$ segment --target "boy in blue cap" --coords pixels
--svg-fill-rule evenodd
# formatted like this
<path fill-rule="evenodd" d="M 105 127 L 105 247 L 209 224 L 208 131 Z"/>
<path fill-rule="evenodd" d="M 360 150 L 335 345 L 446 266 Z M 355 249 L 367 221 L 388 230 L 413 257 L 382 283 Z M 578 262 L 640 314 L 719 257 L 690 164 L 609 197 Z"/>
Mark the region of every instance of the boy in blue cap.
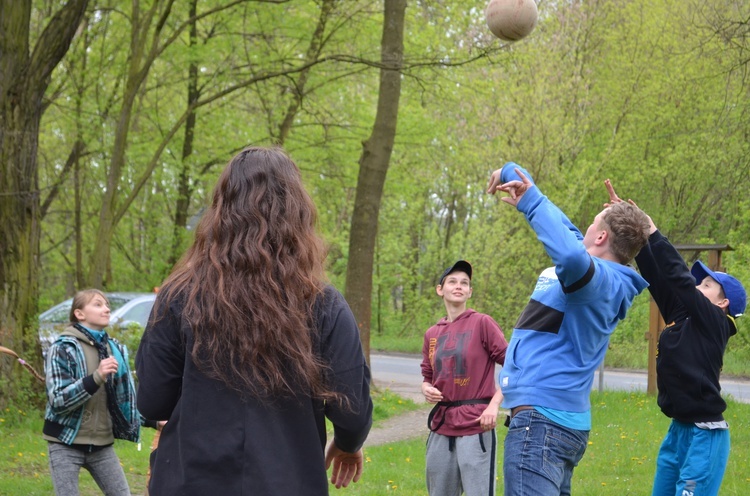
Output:
<path fill-rule="evenodd" d="M 730 444 L 728 425 L 722 414 L 727 406 L 720 393 L 720 374 L 727 342 L 737 331 L 735 319 L 743 314 L 746 306 L 746 292 L 741 283 L 731 275 L 709 269 L 703 262 L 697 260 L 690 269 L 674 247 L 650 219 L 650 241 L 635 258 L 642 275 L 650 284 L 649 290 L 667 325 L 659 337 L 656 362 L 658 394 L 657 402 L 663 413 L 673 420 L 659 451 L 652 496 L 694 495 L 709 496 L 718 494 L 729 456 Z M 621 202 L 610 183 L 606 181 L 611 203 Z"/>
<path fill-rule="evenodd" d="M 523 213 L 554 265 L 541 273 L 528 303 L 515 324 L 500 382 L 504 399 L 503 406 L 511 411 L 504 448 L 504 496 L 547 496 L 570 495 L 573 471 L 585 452 L 591 427 L 590 393 L 595 371 L 604 358 L 610 337 L 618 322 L 624 318 L 635 297 L 648 283 L 628 264 L 647 242 L 649 225 L 648 217 L 635 206 L 624 202 L 604 208 L 583 235 L 559 208 L 540 192 L 527 172 L 512 162 L 492 174 L 488 190 L 491 194 L 499 190 L 510 194 L 500 199 Z"/>

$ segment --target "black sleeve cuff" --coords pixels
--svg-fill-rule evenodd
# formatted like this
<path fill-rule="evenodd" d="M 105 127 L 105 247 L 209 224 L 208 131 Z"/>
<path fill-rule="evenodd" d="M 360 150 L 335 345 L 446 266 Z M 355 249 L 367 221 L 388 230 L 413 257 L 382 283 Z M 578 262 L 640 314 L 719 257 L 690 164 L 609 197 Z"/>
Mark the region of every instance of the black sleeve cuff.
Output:
<path fill-rule="evenodd" d="M 142 418 L 142 426 L 150 428 L 157 429 L 158 425 L 158 421 Z"/>
<path fill-rule="evenodd" d="M 97 392 L 100 386 L 96 382 L 93 375 L 94 374 L 87 376 L 83 379 L 83 384 L 85 391 L 91 395 Z"/>

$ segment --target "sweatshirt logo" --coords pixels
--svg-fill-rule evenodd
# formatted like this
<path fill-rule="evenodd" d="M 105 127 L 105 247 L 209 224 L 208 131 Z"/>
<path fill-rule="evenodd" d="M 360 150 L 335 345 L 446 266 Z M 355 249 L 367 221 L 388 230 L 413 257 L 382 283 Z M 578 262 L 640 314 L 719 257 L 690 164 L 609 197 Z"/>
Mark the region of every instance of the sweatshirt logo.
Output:
<path fill-rule="evenodd" d="M 462 385 L 462 379 L 468 382 L 466 377 L 467 373 L 467 369 L 465 361 L 465 348 L 471 334 L 471 329 L 466 331 L 442 335 L 437 338 L 436 346 L 434 351 L 433 368 L 437 377 L 441 378 L 448 377 L 453 377 L 457 385 Z"/>
<path fill-rule="evenodd" d="M 559 285 L 559 280 L 553 266 L 544 270 L 540 275 L 537 281 L 534 291 L 537 292 L 545 292 L 552 287 L 555 287 Z"/>

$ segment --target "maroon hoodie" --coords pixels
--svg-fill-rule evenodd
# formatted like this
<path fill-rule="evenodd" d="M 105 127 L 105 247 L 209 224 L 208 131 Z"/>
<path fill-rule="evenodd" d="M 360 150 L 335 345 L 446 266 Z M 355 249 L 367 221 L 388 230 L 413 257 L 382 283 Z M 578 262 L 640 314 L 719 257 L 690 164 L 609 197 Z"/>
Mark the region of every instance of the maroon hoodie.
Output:
<path fill-rule="evenodd" d="M 490 400 L 496 391 L 494 376 L 495 363 L 504 365 L 507 342 L 499 326 L 490 316 L 468 309 L 451 322 L 444 317 L 427 331 L 424 337 L 422 369 L 423 379 L 441 391 L 444 402 L 479 399 Z M 470 405 L 440 407 L 433 418 L 431 429 L 435 429 L 443 419 L 445 420 L 437 430 L 439 434 L 450 436 L 465 436 L 483 432 L 478 419 L 488 404 L 472 404 Z"/>

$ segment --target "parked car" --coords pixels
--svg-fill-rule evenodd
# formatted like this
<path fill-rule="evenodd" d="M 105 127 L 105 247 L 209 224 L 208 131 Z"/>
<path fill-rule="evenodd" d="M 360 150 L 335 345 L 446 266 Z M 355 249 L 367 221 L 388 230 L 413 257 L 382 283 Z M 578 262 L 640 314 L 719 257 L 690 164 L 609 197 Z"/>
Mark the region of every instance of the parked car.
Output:
<path fill-rule="evenodd" d="M 113 292 L 105 294 L 110 304 L 110 326 L 126 326 L 131 323 L 136 323 L 145 328 L 156 297 L 156 293 Z M 46 351 L 59 334 L 70 322 L 70 311 L 72 303 L 72 297 L 48 309 L 39 316 L 39 337 L 43 354 L 46 358 Z"/>

